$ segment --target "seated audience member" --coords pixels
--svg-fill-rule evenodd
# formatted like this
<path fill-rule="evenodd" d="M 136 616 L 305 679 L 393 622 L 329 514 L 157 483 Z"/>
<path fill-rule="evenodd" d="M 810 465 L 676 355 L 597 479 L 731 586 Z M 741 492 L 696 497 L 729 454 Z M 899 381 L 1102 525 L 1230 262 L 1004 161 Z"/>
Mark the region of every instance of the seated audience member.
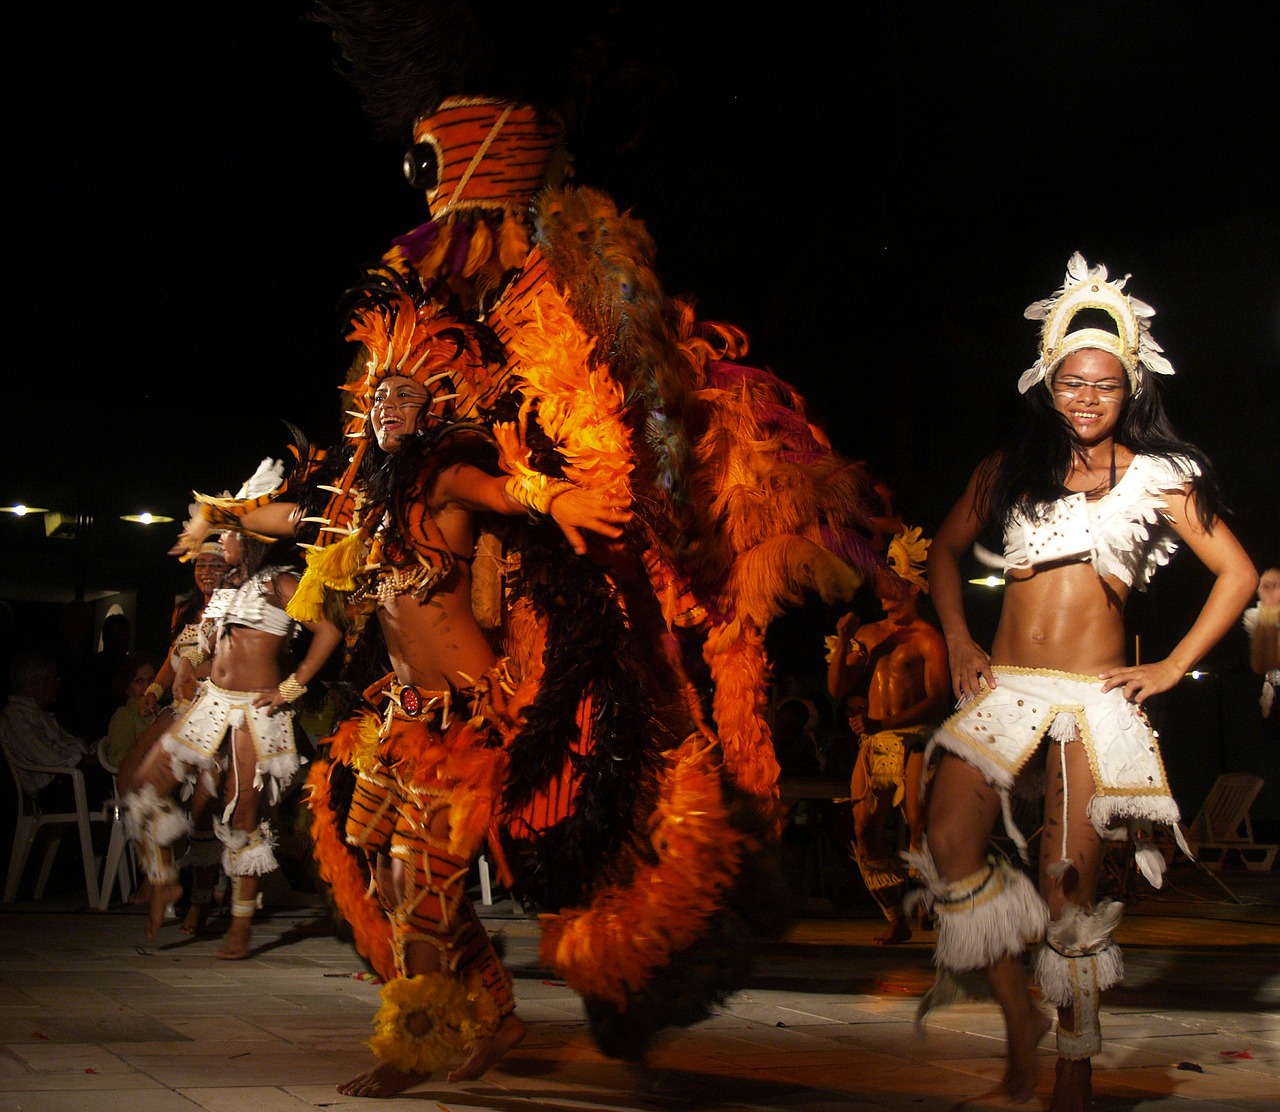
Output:
<path fill-rule="evenodd" d="M 52 713 L 59 689 L 59 678 L 53 656 L 37 650 L 26 650 L 15 655 L 10 677 L 12 695 L 0 716 L 0 743 L 10 758 L 28 764 L 80 769 L 84 775 L 90 808 L 99 807 L 111 794 L 111 780 L 85 742 L 62 727 Z M 74 794 L 70 779 L 49 774 L 18 770 L 22 789 L 34 797 L 42 810 L 48 812 L 67 811 L 74 808 Z"/>
<path fill-rule="evenodd" d="M 156 678 L 157 666 L 148 655 L 140 653 L 130 653 L 120 671 L 116 686 L 124 701 L 112 714 L 107 732 L 103 755 L 106 763 L 112 769 L 118 769 L 125 756 L 145 730 L 157 719 L 154 704 L 147 696 L 148 688 Z"/>

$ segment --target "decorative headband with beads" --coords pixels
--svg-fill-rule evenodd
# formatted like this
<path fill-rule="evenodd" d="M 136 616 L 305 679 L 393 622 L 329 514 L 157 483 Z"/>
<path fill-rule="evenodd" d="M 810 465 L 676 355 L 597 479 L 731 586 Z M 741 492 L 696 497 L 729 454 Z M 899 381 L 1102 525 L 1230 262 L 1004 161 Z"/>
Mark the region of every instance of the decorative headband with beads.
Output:
<path fill-rule="evenodd" d="M 1019 393 L 1025 393 L 1038 382 L 1050 382 L 1054 369 L 1069 355 L 1082 349 L 1098 349 L 1114 355 L 1125 368 L 1133 394 L 1142 388 L 1144 372 L 1172 375 L 1175 370 L 1150 332 L 1150 319 L 1156 311 L 1149 305 L 1123 291 L 1130 275 L 1110 282 L 1105 265 L 1090 266 L 1080 253 L 1076 251 L 1069 260 L 1064 283 L 1052 297 L 1035 302 L 1023 312 L 1027 319 L 1043 321 L 1038 360 L 1018 380 Z M 1091 327 L 1070 331 L 1071 325 L 1078 313 L 1089 309 L 1104 311 L 1116 325 L 1116 333 Z"/>

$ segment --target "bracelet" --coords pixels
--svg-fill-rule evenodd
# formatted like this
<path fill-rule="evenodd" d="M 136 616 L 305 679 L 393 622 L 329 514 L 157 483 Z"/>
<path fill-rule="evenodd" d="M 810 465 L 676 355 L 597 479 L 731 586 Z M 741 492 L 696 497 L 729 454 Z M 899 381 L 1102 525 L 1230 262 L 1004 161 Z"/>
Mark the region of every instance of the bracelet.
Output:
<path fill-rule="evenodd" d="M 543 514 L 549 514 L 551 504 L 556 497 L 568 490 L 574 488 L 574 484 L 566 480 L 553 478 L 542 473 L 526 470 L 508 478 L 504 485 L 504 491 L 510 499 L 520 505 Z"/>
<path fill-rule="evenodd" d="M 298 700 L 307 690 L 306 686 L 298 681 L 295 673 L 289 676 L 278 685 L 278 690 L 288 704 Z"/>
<path fill-rule="evenodd" d="M 164 694 L 164 687 L 158 683 L 154 682 L 145 689 L 145 695 L 157 700 Z"/>

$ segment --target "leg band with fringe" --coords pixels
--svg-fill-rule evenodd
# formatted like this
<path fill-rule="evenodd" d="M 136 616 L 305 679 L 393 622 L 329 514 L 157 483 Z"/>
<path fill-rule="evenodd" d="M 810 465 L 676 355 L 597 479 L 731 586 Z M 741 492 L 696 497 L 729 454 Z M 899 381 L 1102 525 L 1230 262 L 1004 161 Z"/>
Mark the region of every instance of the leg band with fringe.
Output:
<path fill-rule="evenodd" d="M 137 849 L 139 863 L 148 879 L 155 885 L 170 885 L 178 882 L 178 870 L 168 849 L 190 831 L 190 820 L 175 801 L 167 797 L 161 798 L 151 784 L 144 784 L 140 789 L 124 797 L 124 821 L 126 833 Z"/>
<path fill-rule="evenodd" d="M 264 820 L 255 828 L 249 831 L 235 830 L 220 822 L 215 822 L 215 832 L 219 841 L 223 844 L 222 866 L 228 877 L 247 876 L 260 876 L 274 871 L 278 866 L 273 850 L 274 842 L 270 825 Z"/>
<path fill-rule="evenodd" d="M 938 916 L 938 931 L 934 957 L 934 965 L 958 973 L 986 968 L 998 959 L 1023 953 L 1029 944 L 1043 937 L 1048 920 L 1048 907 L 1030 878 L 1007 861 L 991 857 L 981 870 L 956 882 L 947 882 L 939 876 L 926 848 L 922 854 L 909 854 L 906 859 L 918 869 L 927 886 L 926 903 L 931 903 Z"/>
<path fill-rule="evenodd" d="M 989 995 L 983 972 L 1000 958 L 1021 955 L 1029 943 L 1043 936 L 1048 919 L 1048 907 L 1029 878 L 1007 861 L 991 857 L 982 869 L 956 882 L 941 879 L 926 846 L 920 853 L 909 852 L 903 856 L 918 874 L 926 886 L 911 895 L 909 911 L 918 903 L 933 907 L 938 920 L 934 957 L 939 976 L 918 1005 L 915 1022 L 922 1030 L 928 1011 L 962 1000 L 983 999 Z"/>
<path fill-rule="evenodd" d="M 144 874 L 153 886 L 168 886 L 179 883 L 179 871 L 167 847 L 161 846 L 153 840 L 144 836 L 135 843 L 137 850 L 139 864 Z"/>
<path fill-rule="evenodd" d="M 460 979 L 443 972 L 422 974 L 408 978 L 398 977 L 385 985 L 381 992 L 381 1007 L 374 1018 L 375 1034 L 367 1043 L 377 1057 L 404 1072 L 419 1075 L 429 1074 L 467 1051 L 478 1039 L 492 1035 L 498 1029 L 500 1012 L 475 971 Z"/>
<path fill-rule="evenodd" d="M 1058 1052 L 1063 1059 L 1080 1060 L 1089 1058 L 1101 1051 L 1101 1032 L 1099 1018 L 1100 992 L 1122 981 L 1124 973 L 1122 953 L 1110 938 L 1124 908 L 1117 901 L 1103 901 L 1091 913 L 1073 904 L 1067 904 L 1062 916 L 1048 924 L 1045 943 L 1037 954 L 1035 972 L 1044 999 L 1060 1008 L 1072 1010 L 1073 1030 L 1064 1030 L 1060 1020 L 1057 1034 Z"/>

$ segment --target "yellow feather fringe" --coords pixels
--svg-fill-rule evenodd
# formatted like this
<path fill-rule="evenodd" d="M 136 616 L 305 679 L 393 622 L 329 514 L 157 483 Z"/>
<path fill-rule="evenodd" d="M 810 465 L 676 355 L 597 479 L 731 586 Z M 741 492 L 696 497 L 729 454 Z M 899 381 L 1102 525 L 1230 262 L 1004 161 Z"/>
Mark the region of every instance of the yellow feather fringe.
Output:
<path fill-rule="evenodd" d="M 286 609 L 290 616 L 301 622 L 319 622 L 324 616 L 323 605 L 326 591 L 350 592 L 355 586 L 354 574 L 364 563 L 364 542 L 359 534 L 351 534 L 339 542 L 310 550 L 306 558 L 306 569 Z"/>
<path fill-rule="evenodd" d="M 486 221 L 478 218 L 473 225 L 466 258 L 462 270 L 463 277 L 473 277 L 489 259 L 494 249 L 494 238 Z"/>
<path fill-rule="evenodd" d="M 296 621 L 304 623 L 313 623 L 321 621 L 324 616 L 324 602 L 325 592 L 323 584 L 318 577 L 307 571 L 303 575 L 296 588 L 294 594 L 286 603 L 286 612 Z"/>
<path fill-rule="evenodd" d="M 479 1038 L 493 1035 L 501 1021 L 498 1007 L 484 988 L 478 972 L 470 971 L 462 982 L 441 971 L 388 981 L 381 990 L 381 1006 L 374 1019 L 375 1035 L 366 1043 L 377 1057 L 406 1073 L 422 1075 L 429 1074 L 466 1052 Z M 432 1024 L 423 1035 L 414 1034 L 406 1021 L 423 1011 L 429 1014 Z"/>

